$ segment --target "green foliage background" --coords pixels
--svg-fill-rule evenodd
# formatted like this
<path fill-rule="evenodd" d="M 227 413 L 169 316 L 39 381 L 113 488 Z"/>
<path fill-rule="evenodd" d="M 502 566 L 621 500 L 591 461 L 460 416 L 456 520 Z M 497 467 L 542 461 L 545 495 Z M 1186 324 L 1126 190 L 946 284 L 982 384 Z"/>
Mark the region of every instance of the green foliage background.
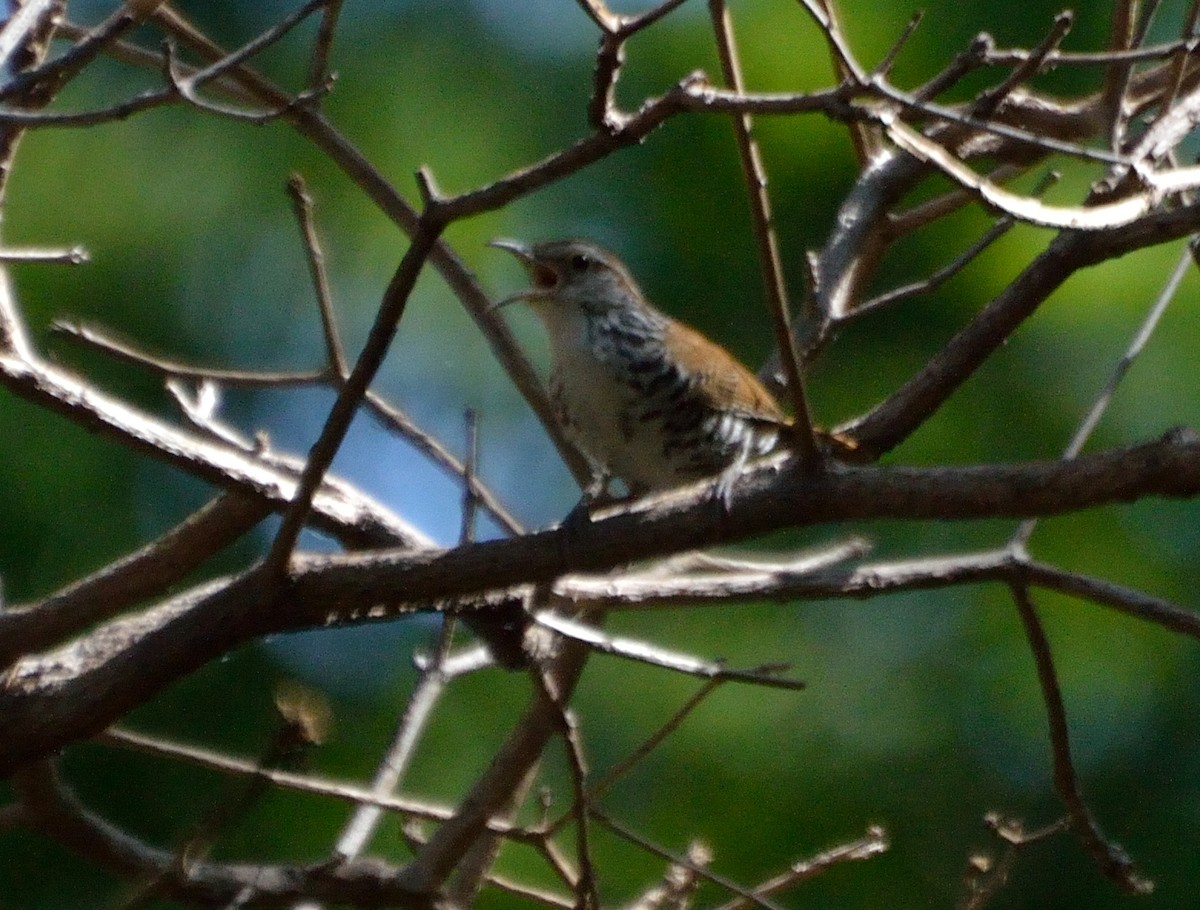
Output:
<path fill-rule="evenodd" d="M 968 853 L 989 844 L 980 817 L 993 808 L 1035 826 L 1057 818 L 1043 708 L 1017 617 L 1003 590 L 984 587 L 857 602 L 766 604 L 616 617 L 614 629 L 739 665 L 789 660 L 810 688 L 796 695 L 726 687 L 604 802 L 607 810 L 674 851 L 703 838 L 720 872 L 747 883 L 880 822 L 894 842 L 885 857 L 837 869 L 783 901 L 788 907 L 947 907 L 960 896 Z M 91 130 L 46 130 L 28 135 L 17 162 L 5 224 L 9 244 L 85 245 L 90 265 L 15 267 L 20 298 L 38 342 L 107 388 L 159 412 L 172 411 L 156 380 L 48 337 L 48 322 L 61 317 L 97 322 L 150 349 L 210 365 L 305 368 L 320 362 L 320 328 L 283 182 L 298 169 L 313 186 L 345 338 L 353 351 L 405 246 L 402 236 L 333 168 L 280 124 L 257 127 L 174 108 Z M 478 186 L 584 136 L 594 40 L 584 15 L 569 0 L 373 3 L 347 2 L 327 112 L 382 170 L 410 192 L 416 167 L 427 163 L 448 192 Z M 770 345 L 737 157 L 725 119 L 681 116 L 635 147 L 505 210 L 453 226 L 447 237 L 498 295 L 521 280 L 510 261 L 483 245 L 492 236 L 590 235 L 621 253 L 655 301 L 759 364 Z M 1200 671 L 1195 644 L 1075 601 L 1040 597 L 1067 700 L 1082 784 L 1100 820 L 1159 884 L 1145 908 L 1192 907 L 1200 870 Z M 926 464 L 1054 456 L 1065 443 L 1179 255 L 1176 247 L 1135 255 L 1079 275 L 891 460 Z M 0 566 L 8 602 L 30 600 L 125 553 L 182 518 L 212 491 L 0 392 Z M 129 720 L 135 727 L 253 756 L 270 736 L 272 684 L 295 676 L 331 693 L 337 717 L 334 740 L 316 754 L 317 771 L 351 779 L 369 775 L 414 680 L 407 655 L 430 640 L 430 623 L 415 622 L 289 637 L 246 648 L 175 686 Z M 461 450 L 463 408 L 482 413 L 482 474 L 531 526 L 558 520 L 578 493 L 448 289 L 427 275 L 409 309 L 379 388 Z M 1048 241 L 1048 233 L 1019 227 L 945 288 L 847 331 L 814 372 L 813 404 L 827 424 L 854 415 L 904 380 Z M 1032 541 L 1036 555 L 1195 605 L 1196 505 L 1151 502 L 1048 522 Z M 800 292 L 804 251 L 820 245 L 856 170 L 844 128 L 815 116 L 759 122 L 791 285 Z M 92 805 L 151 841 L 171 845 L 202 817 L 228 785 L 213 774 L 86 743 L 65 752 L 65 773 Z M 1200 424 L 1195 368 L 1197 279 L 1193 274 L 1119 395 L 1095 445 L 1137 441 L 1179 424 Z M 411 791 L 452 801 L 477 774 L 528 694 L 527 681 L 493 671 L 453 688 L 410 780 Z M 596 657 L 576 699 L 593 767 L 604 770 L 651 732 L 693 689 L 693 682 Z M 457 489 L 366 420 L 355 431 L 337 468 L 448 543 L 459 527 Z M 934 0 L 895 72 L 902 86 L 930 77 L 982 29 L 1010 47 L 1035 45 L 1049 26 L 1056 4 Z M 751 86 L 802 91 L 830 84 L 828 55 L 797 3 L 732 3 Z M 19 832 L 0 835 L 0 908 L 108 907 L 123 886 L 44 840 Z M 317 861 L 328 852 L 347 808 L 327 801 L 278 793 L 230 832 L 217 856 Z M 995 908 L 1130 907 L 1066 835 L 1029 849 Z M 633 43 L 620 97 L 630 107 L 697 67 L 717 73 L 703 3 L 693 2 Z M 769 540 L 775 549 L 829 539 L 850 530 L 874 535 L 880 556 L 955 551 L 1002 542 L 1012 527 L 1002 523 L 823 529 Z M 246 429 L 268 428 L 276 445 L 303 451 L 322 422 L 328 395 L 229 392 L 226 414 Z M 929 273 L 988 226 L 979 210 L 914 240 L 886 265 L 880 289 Z M 912 8 L 877 0 L 838 4 L 858 57 L 870 66 L 897 37 Z M 627 901 L 661 873 L 661 865 L 600 834 L 598 863 L 607 902 Z M 285 4 L 178 3 L 232 47 L 274 19 Z M 67 93 L 61 107 L 79 109 L 126 97 L 151 79 L 107 63 Z M 1069 49 L 1103 45 L 1109 4 L 1081 2 Z M 265 69 L 292 85 L 306 63 L 299 40 L 269 54 Z M 530 314 L 513 311 L 511 321 L 541 363 L 545 344 Z M 501 863 L 513 875 L 542 876 L 534 858 L 514 848 Z M 405 856 L 395 820 L 375 840 L 380 854 Z M 224 569 L 244 564 L 267 538 L 258 535 L 224 558 Z M 560 807 L 569 799 L 568 777 L 552 761 L 546 773 Z M 1056 72 L 1046 83 L 1088 91 L 1090 76 Z M 1089 176 L 1068 171 L 1059 193 L 1077 192 Z M 1164 30 L 1180 21 L 1182 2 L 1158 13 Z"/>

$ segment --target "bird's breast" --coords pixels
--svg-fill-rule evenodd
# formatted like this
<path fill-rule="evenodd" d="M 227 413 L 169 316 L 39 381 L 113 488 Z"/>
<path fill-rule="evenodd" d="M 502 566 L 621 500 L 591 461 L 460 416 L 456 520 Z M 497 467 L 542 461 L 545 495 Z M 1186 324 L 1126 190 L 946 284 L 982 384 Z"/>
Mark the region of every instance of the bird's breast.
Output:
<path fill-rule="evenodd" d="M 661 486 L 662 439 L 641 417 L 638 390 L 629 382 L 629 373 L 624 365 L 609 358 L 599 357 L 594 349 L 569 347 L 557 351 L 550 379 L 550 391 L 557 418 L 566 433 L 598 467 L 636 487 Z"/>
<path fill-rule="evenodd" d="M 554 361 L 549 382 L 557 418 L 566 433 L 602 471 L 624 480 L 633 492 L 662 489 L 718 473 L 739 459 L 764 454 L 775 447 L 780 437 L 779 413 L 765 392 L 755 396 L 756 382 L 727 353 L 661 316 L 653 318 L 634 310 L 588 317 L 577 311 L 562 311 L 547 321 Z"/>

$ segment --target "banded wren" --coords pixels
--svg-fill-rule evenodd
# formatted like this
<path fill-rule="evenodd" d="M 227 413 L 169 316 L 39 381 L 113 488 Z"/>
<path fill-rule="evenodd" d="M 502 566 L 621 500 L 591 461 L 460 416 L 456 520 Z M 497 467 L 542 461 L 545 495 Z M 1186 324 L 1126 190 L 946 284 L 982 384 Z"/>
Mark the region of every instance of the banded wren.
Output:
<path fill-rule="evenodd" d="M 552 357 L 549 390 L 555 413 L 566 435 L 581 449 L 593 467 L 593 483 L 586 495 L 587 501 L 602 495 L 611 476 L 623 480 L 632 496 L 720 474 L 719 496 L 727 504 L 730 484 L 747 458 L 765 454 L 780 446 L 790 422 L 778 404 L 748 369 L 720 346 L 650 305 L 619 258 L 589 241 L 558 240 L 530 245 L 499 239 L 491 244 L 515 255 L 529 272 L 531 287 L 501 300 L 497 307 L 518 300 L 528 301 L 547 329 Z"/>

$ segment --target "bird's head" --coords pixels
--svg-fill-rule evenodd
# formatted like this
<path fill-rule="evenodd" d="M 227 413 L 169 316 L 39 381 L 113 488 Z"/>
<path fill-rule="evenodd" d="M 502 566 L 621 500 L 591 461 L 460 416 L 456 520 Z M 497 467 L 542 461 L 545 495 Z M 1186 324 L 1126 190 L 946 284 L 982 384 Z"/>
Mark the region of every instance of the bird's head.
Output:
<path fill-rule="evenodd" d="M 640 290 L 624 266 L 616 256 L 596 244 L 582 240 L 557 240 L 528 245 L 514 240 L 496 239 L 490 245 L 510 252 L 524 265 L 531 279 L 531 286 L 498 301 L 496 307 L 520 300 L 528 301 L 543 318 L 553 319 L 557 308 L 576 308 L 586 315 L 597 315 L 616 308 L 645 306 Z"/>

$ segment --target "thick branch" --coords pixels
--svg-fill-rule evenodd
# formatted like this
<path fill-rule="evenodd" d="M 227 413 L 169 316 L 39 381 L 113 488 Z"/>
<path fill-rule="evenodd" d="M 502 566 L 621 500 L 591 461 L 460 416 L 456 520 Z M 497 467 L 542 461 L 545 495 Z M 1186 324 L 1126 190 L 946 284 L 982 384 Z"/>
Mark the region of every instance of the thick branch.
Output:
<path fill-rule="evenodd" d="M 656 555 L 696 549 L 784 528 L 845 521 L 883 519 L 934 520 L 1050 515 L 1150 496 L 1195 496 L 1200 494 L 1200 438 L 1181 430 L 1156 442 L 1072 460 L 949 468 L 852 467 L 811 476 L 800 470 L 794 459 L 778 458 L 756 465 L 736 487 L 728 513 L 704 485 L 622 509 L 586 524 L 439 551 L 394 551 L 299 560 L 280 596 L 271 596 L 254 573 L 213 584 L 139 616 L 113 621 L 72 645 L 50 654 L 17 662 L 0 699 L 0 727 L 14 732 L 0 743 L 0 773 L 98 731 L 172 681 L 239 644 L 262 635 L 429 608 L 479 592 L 495 591 L 494 603 L 475 600 L 478 609 L 512 610 L 515 595 L 504 593 L 509 586 L 548 581 L 570 572 L 603 570 Z"/>
<path fill-rule="evenodd" d="M 430 895 L 414 893 L 398 878 L 398 868 L 377 860 L 336 865 L 296 866 L 244 864 L 198 863 L 182 869 L 174 854 L 148 845 L 91 812 L 65 784 L 51 766 L 45 765 L 23 771 L 14 781 L 32 827 L 71 851 L 111 870 L 135 878 L 155 880 L 163 896 L 202 906 L 291 907 L 298 901 L 316 899 L 353 907 L 398 907 L 425 910 L 433 905 Z"/>
<path fill-rule="evenodd" d="M 231 495 L 222 495 L 163 536 L 134 553 L 36 603 L 18 606 L 0 612 L 0 667 L 6 666 L 19 655 L 45 649 L 94 622 L 114 615 L 137 601 L 163 592 L 265 517 L 268 511 L 262 501 Z"/>
<path fill-rule="evenodd" d="M 1067 231 L 1059 234 L 1030 265 L 932 358 L 922 371 L 865 416 L 837 428 L 856 440 L 863 457 L 879 456 L 905 439 L 945 402 L 988 357 L 1004 344 L 1021 323 L 1035 312 L 1039 305 L 1078 270 L 1146 246 L 1159 244 L 1194 233 L 1200 226 L 1200 206 L 1195 205 L 1149 216 L 1123 228 L 1104 232 Z"/>
<path fill-rule="evenodd" d="M 177 428 L 92 388 L 88 383 L 65 371 L 27 355 L 0 352 L 0 385 L 40 406 L 63 415 L 88 430 L 111 437 L 135 451 L 163 460 L 226 489 L 268 501 L 276 510 L 291 500 L 295 486 L 295 473 L 263 462 L 236 448 Z M 429 540 L 383 506 L 329 477 L 314 501 L 311 522 L 351 546 L 424 545 Z"/>

